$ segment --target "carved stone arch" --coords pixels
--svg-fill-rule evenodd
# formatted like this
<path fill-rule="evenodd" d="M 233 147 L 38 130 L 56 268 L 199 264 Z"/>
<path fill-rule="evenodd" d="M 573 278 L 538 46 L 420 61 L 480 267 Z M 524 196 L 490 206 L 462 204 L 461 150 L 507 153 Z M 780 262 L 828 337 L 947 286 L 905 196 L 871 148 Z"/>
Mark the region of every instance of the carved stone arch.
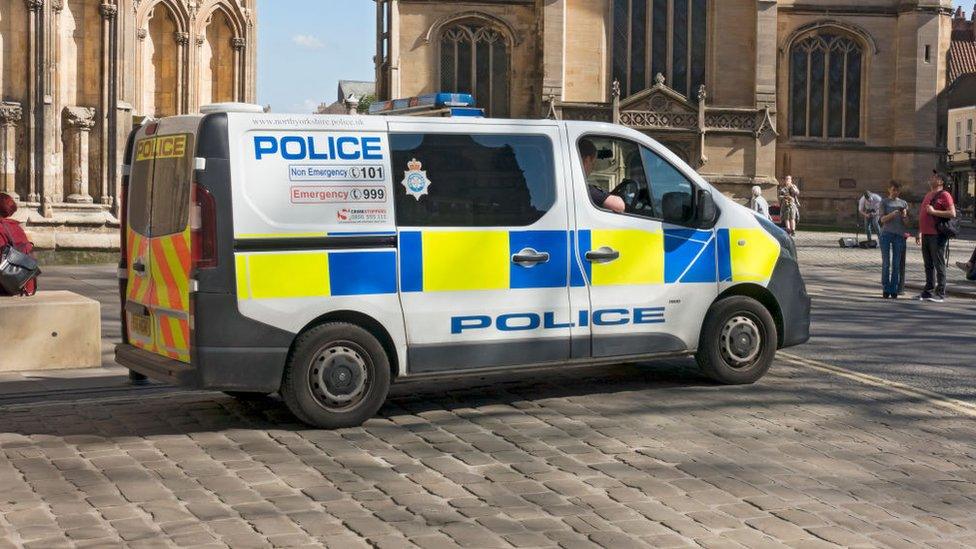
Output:
<path fill-rule="evenodd" d="M 492 27 L 502 32 L 513 46 L 517 46 L 522 42 L 522 38 L 508 22 L 501 18 L 487 13 L 476 11 L 467 11 L 443 17 L 432 24 L 423 36 L 423 43 L 428 44 L 435 43 L 439 37 L 442 30 L 456 23 L 462 23 L 467 21 L 480 23 L 484 25 Z"/>
<path fill-rule="evenodd" d="M 177 32 L 183 33 L 187 33 L 190 26 L 190 15 L 184 3 L 173 0 L 154 0 L 141 2 L 136 9 L 136 28 L 145 30 L 147 27 L 149 18 L 154 11 L 157 5 L 161 4 L 168 8 L 173 18 L 177 25 Z"/>
<path fill-rule="evenodd" d="M 204 5 L 195 24 L 195 33 L 199 38 L 196 53 L 198 62 L 196 70 L 199 104 L 238 101 L 244 98 L 241 79 L 243 71 L 241 51 L 246 47 L 246 24 L 235 11 L 236 5 L 228 5 L 227 1 L 213 0 Z"/>
<path fill-rule="evenodd" d="M 194 24 L 194 34 L 198 36 L 202 35 L 212 20 L 216 12 L 220 11 L 232 24 L 235 36 L 235 38 L 245 38 L 247 33 L 248 23 L 243 14 L 244 9 L 236 1 L 232 3 L 234 7 L 228 6 L 228 0 L 209 0 L 203 4 L 197 14 L 197 18 Z"/>
<path fill-rule="evenodd" d="M 791 33 L 781 45 L 780 50 L 780 55 L 788 55 L 795 43 L 812 35 L 827 30 L 835 30 L 856 40 L 864 47 L 865 51 L 871 51 L 877 56 L 880 52 L 878 44 L 870 33 L 862 27 L 856 24 L 843 21 L 828 19 L 823 19 L 800 26 Z"/>

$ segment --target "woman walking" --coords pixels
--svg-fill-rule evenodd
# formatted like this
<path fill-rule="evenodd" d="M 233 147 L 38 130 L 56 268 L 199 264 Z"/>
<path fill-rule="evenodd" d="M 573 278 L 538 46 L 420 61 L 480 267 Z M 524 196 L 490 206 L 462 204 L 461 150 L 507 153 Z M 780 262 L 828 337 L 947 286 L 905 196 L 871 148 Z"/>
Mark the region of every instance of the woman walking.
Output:
<path fill-rule="evenodd" d="M 792 177 L 788 174 L 780 184 L 778 190 L 778 194 L 782 223 L 788 234 L 795 235 L 796 228 L 799 217 L 799 190 L 793 182 Z"/>

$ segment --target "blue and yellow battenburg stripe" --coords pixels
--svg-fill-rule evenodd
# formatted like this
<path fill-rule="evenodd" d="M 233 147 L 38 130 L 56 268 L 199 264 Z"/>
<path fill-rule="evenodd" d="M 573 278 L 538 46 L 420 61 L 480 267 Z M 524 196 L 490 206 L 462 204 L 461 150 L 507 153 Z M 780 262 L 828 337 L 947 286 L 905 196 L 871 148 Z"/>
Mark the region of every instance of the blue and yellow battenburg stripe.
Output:
<path fill-rule="evenodd" d="M 392 250 L 374 251 L 328 252 L 322 251 L 238 254 L 235 259 L 236 265 L 237 295 L 239 300 L 289 298 L 328 297 L 392 294 L 397 293 L 396 264 L 396 252 Z"/>
<path fill-rule="evenodd" d="M 349 251 L 336 252 L 316 251 L 237 254 L 236 262 L 238 296 L 240 300 L 282 298 L 377 295 L 405 292 L 451 292 L 574 287 L 594 287 L 731 282 L 764 282 L 769 280 L 779 256 L 779 244 L 763 228 L 709 231 L 678 229 L 655 232 L 636 230 L 526 231 L 485 230 L 481 231 L 404 231 L 399 234 L 399 255 L 393 250 Z M 527 247 L 550 254 L 550 261 L 527 268 L 512 263 L 512 256 Z M 606 263 L 593 263 L 583 260 L 586 251 L 607 247 L 620 251 L 620 259 Z"/>

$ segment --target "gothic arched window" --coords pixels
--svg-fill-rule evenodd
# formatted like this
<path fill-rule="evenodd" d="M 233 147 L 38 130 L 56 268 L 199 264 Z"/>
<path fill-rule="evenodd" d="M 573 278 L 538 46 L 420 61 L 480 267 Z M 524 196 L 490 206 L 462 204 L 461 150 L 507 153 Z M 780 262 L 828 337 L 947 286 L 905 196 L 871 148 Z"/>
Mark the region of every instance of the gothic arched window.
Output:
<path fill-rule="evenodd" d="M 669 87 L 690 98 L 695 99 L 699 87 L 705 83 L 707 28 L 707 0 L 613 0 L 613 79 L 620 83 L 622 96 L 628 96 L 651 86 L 657 74 L 663 74 Z"/>
<path fill-rule="evenodd" d="M 847 36 L 825 32 L 795 42 L 790 51 L 790 124 L 792 137 L 820 139 L 857 139 L 861 137 L 861 112 L 863 68 L 863 49 L 858 42 Z"/>
<path fill-rule="evenodd" d="M 510 60 L 508 42 L 503 34 L 493 28 L 475 23 L 464 23 L 450 26 L 442 31 L 440 43 L 440 91 L 459 93 L 469 93 L 473 95 L 478 106 L 486 109 L 488 115 L 494 117 L 509 117 L 509 86 Z"/>

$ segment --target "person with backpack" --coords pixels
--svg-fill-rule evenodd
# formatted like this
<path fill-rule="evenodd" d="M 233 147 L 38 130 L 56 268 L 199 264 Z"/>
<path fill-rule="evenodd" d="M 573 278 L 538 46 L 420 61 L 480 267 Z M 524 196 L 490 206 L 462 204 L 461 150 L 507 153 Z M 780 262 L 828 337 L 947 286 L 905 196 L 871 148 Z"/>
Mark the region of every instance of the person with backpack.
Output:
<path fill-rule="evenodd" d="M 930 190 L 922 200 L 919 216 L 919 233 L 916 239 L 916 245 L 921 245 L 926 278 L 925 286 L 921 294 L 916 297 L 917 300 L 930 301 L 940 303 L 945 301 L 946 287 L 946 273 L 948 258 L 948 243 L 953 234 L 954 227 L 952 223 L 957 214 L 953 198 L 944 188 L 944 179 L 934 170 L 929 182 Z"/>
<path fill-rule="evenodd" d="M 40 272 L 33 258 L 33 245 L 28 239 L 19 222 L 10 218 L 17 211 L 17 204 L 9 194 L 0 193 L 0 296 L 32 295 L 36 293 L 37 285 L 36 277 Z M 20 286 L 19 292 L 15 286 Z"/>

